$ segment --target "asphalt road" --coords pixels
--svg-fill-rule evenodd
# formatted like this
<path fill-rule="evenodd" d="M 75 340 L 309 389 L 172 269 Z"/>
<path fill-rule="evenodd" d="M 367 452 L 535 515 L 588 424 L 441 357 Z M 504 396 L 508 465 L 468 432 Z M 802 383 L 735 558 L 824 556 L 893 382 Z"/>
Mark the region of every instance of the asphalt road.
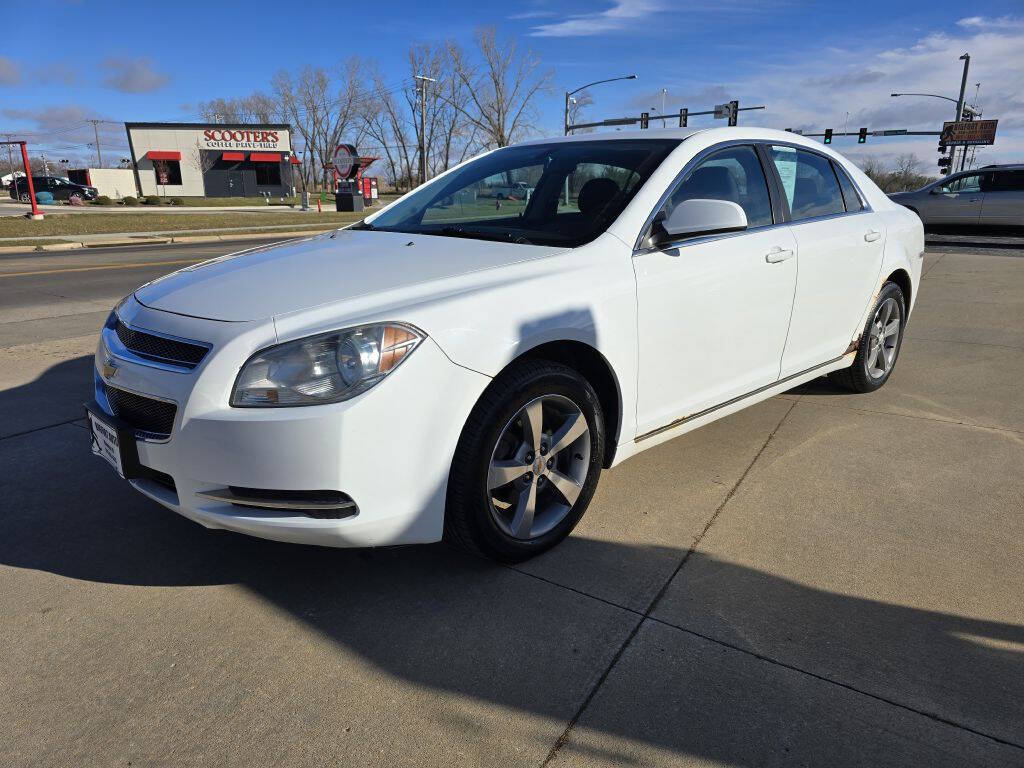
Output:
<path fill-rule="evenodd" d="M 601 766 L 617 765 L 1024 766 L 1024 260 L 1001 250 L 962 246 L 926 256 L 926 275 L 896 371 L 883 391 L 851 396 L 820 380 L 647 452 L 604 475 L 595 500 L 575 534 L 554 551 L 516 568 L 497 566 L 432 546 L 354 552 L 291 546 L 206 530 L 140 497 L 90 453 L 79 404 L 88 397 L 96 332 L 112 303 L 145 279 L 225 249 L 215 244 L 0 258 L 0 723 L 0 766 L 182 765 Z"/>

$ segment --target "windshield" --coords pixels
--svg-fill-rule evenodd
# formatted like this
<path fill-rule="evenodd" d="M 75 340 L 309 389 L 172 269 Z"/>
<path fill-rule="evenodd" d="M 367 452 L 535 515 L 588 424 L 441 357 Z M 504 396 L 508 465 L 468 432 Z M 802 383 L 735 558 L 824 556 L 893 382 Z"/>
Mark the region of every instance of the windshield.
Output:
<path fill-rule="evenodd" d="M 425 185 L 370 221 L 355 226 L 387 231 L 507 241 L 515 243 L 575 247 L 591 241 L 608 228 L 666 156 L 681 142 L 677 139 L 556 142 L 503 148 L 470 162 L 456 171 Z"/>

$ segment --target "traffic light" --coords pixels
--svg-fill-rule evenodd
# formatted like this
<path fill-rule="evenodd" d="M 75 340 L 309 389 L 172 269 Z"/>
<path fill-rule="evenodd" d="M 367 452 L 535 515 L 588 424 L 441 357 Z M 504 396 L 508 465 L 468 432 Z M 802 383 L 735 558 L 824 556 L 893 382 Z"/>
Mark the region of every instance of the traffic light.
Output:
<path fill-rule="evenodd" d="M 951 167 L 952 160 L 950 156 L 940 157 L 937 163 L 938 167 L 944 171 L 948 171 Z"/>
<path fill-rule="evenodd" d="M 832 144 L 833 133 L 833 129 L 829 128 L 825 130 L 823 143 L 827 145 Z"/>
<path fill-rule="evenodd" d="M 738 111 L 739 109 L 738 104 L 739 104 L 738 100 L 729 101 L 729 111 L 728 126 L 737 126 Z"/>
<path fill-rule="evenodd" d="M 640 129 L 648 129 L 649 125 L 649 112 L 642 112 L 640 119 Z"/>
<path fill-rule="evenodd" d="M 947 150 L 947 145 L 941 141 L 940 141 L 938 145 L 937 150 L 940 154 L 944 154 Z"/>
<path fill-rule="evenodd" d="M 864 127 L 859 129 L 858 138 L 858 143 L 862 144 L 866 143 L 868 129 Z"/>
<path fill-rule="evenodd" d="M 687 127 L 688 121 L 688 108 L 681 108 L 679 112 L 679 127 Z"/>

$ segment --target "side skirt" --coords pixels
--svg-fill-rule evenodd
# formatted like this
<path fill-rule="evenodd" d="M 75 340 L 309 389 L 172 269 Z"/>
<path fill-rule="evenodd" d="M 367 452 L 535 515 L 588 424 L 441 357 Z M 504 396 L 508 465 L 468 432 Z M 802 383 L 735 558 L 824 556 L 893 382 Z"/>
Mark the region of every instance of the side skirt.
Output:
<path fill-rule="evenodd" d="M 855 351 L 812 368 L 792 375 L 759 389 L 705 410 L 672 422 L 664 426 L 635 437 L 632 443 L 623 442 L 619 445 L 613 466 L 634 455 L 750 406 L 836 370 L 848 367 L 852 364 L 856 355 Z"/>

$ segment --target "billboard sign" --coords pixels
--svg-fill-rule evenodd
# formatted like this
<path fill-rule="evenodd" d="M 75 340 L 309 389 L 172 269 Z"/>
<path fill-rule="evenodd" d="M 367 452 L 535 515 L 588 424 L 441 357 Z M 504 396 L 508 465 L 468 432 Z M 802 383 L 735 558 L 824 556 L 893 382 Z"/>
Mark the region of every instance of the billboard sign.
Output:
<path fill-rule="evenodd" d="M 994 144 L 998 120 L 976 120 L 972 121 L 946 121 L 943 126 L 940 143 L 951 145 L 990 145 Z"/>

